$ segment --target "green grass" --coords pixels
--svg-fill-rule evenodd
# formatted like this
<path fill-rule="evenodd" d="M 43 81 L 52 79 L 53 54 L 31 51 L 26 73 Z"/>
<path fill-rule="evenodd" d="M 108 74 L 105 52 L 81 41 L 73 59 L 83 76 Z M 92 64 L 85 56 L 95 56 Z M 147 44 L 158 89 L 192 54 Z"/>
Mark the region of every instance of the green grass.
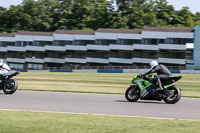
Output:
<path fill-rule="evenodd" d="M 125 73 L 73 73 L 22 73 L 17 77 L 16 78 L 19 84 L 19 89 L 24 90 L 30 90 L 51 91 L 73 92 L 80 92 L 101 93 L 123 94 L 124 94 L 125 91 L 131 83 L 132 78 L 137 74 Z M 178 87 L 182 89 L 182 96 L 193 97 L 200 97 L 200 75 L 198 74 L 181 74 L 183 77 L 180 81 L 175 84 Z"/>
<path fill-rule="evenodd" d="M 100 116 L 88 114 L 88 115 L 67 114 L 51 113 L 28 112 L 26 111 L 0 111 L 0 133 L 164 133 L 199 133 L 200 129 L 200 121 L 173 120 L 156 119 L 142 118 L 125 117 L 107 116 Z"/>

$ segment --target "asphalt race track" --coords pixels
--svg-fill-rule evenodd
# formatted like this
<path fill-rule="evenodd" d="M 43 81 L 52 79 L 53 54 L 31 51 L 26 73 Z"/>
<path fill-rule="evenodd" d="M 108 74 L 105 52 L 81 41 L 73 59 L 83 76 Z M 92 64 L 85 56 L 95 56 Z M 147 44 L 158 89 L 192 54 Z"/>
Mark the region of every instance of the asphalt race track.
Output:
<path fill-rule="evenodd" d="M 112 115 L 135 116 L 149 117 L 160 118 L 168 118 L 183 119 L 196 120 L 200 120 L 200 98 L 183 98 L 176 104 L 170 105 L 172 104 L 165 104 L 164 102 L 154 101 L 139 101 L 135 103 L 127 102 L 125 99 L 124 95 L 99 94 L 77 93 L 50 92 L 28 91 L 18 91 L 12 95 L 5 95 L 1 90 L 0 95 L 0 110 L 3 109 L 26 110 L 37 111 L 64 112 L 75 113 L 86 113 L 99 114 Z"/>

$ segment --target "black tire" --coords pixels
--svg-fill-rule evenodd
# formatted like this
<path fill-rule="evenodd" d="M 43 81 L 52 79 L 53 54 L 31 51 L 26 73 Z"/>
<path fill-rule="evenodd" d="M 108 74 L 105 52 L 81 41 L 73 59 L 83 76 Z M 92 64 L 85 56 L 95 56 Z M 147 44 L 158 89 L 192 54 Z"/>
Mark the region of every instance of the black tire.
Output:
<path fill-rule="evenodd" d="M 8 79 L 3 87 L 3 92 L 6 94 L 12 94 L 16 91 L 18 87 L 18 83 L 14 80 L 12 79 Z"/>
<path fill-rule="evenodd" d="M 139 87 L 135 85 L 132 85 L 128 88 L 127 89 L 125 93 L 125 98 L 130 102 L 136 102 L 140 97 L 140 91 Z"/>
<path fill-rule="evenodd" d="M 180 100 L 181 96 L 181 90 L 180 89 L 175 87 L 176 86 L 171 86 L 173 87 L 169 87 L 168 90 L 173 94 L 168 97 L 163 97 L 164 102 L 168 104 L 174 104 L 178 102 Z"/>

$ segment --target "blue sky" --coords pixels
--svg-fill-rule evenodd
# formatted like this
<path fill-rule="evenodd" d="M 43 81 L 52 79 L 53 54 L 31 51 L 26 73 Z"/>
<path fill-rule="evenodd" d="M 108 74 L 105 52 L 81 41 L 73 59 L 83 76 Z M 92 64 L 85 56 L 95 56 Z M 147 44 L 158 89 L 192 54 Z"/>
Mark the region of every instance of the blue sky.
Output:
<path fill-rule="evenodd" d="M 200 0 L 166 0 L 168 1 L 170 5 L 174 5 L 174 6 L 176 10 L 180 10 L 182 7 L 187 6 L 191 9 L 189 10 L 193 12 L 193 13 L 200 12 Z M 16 5 L 20 4 L 23 0 L 0 0 L 0 6 L 7 7 L 9 7 L 11 5 Z"/>
<path fill-rule="evenodd" d="M 170 3 L 169 4 L 174 6 L 176 10 L 178 10 L 182 9 L 182 7 L 186 6 L 190 8 L 190 11 L 194 12 L 192 13 L 200 12 L 200 0 L 166 0 Z"/>
<path fill-rule="evenodd" d="M 23 0 L 0 0 L 0 6 L 7 7 L 9 7 L 11 5 L 17 5 L 21 3 L 22 3 Z"/>

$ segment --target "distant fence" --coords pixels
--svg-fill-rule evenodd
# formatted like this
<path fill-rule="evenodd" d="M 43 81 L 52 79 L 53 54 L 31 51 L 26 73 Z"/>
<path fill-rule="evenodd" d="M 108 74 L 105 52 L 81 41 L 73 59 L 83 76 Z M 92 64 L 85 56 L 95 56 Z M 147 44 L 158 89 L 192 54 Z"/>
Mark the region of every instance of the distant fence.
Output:
<path fill-rule="evenodd" d="M 93 69 L 98 70 L 96 69 L 101 70 L 111 70 L 126 69 L 150 69 L 150 66 L 146 65 L 142 66 L 136 66 L 132 65 L 134 66 L 73 66 L 57 67 L 48 67 L 35 69 L 25 68 L 25 70 L 75 70 L 73 69 L 78 70 L 82 70 Z M 171 70 L 184 70 L 187 68 L 184 66 L 166 66 Z"/>
<path fill-rule="evenodd" d="M 142 66 L 136 66 L 132 65 L 134 66 L 75 66 L 57 67 L 48 67 L 41 69 L 25 69 L 20 71 L 23 72 L 69 72 L 92 73 L 143 73 L 149 70 L 150 70 L 150 66 L 146 65 Z M 172 73 L 181 73 L 196 74 L 200 74 L 200 69 L 198 70 L 191 70 L 187 68 L 187 71 L 185 66 L 167 66 Z"/>
<path fill-rule="evenodd" d="M 78 69 L 74 69 L 72 70 L 22 70 L 22 72 L 69 72 L 84 73 L 143 73 L 148 71 L 150 69 L 81 69 L 83 70 Z M 171 70 L 172 73 L 178 73 L 193 74 L 200 74 L 200 70 Z"/>

